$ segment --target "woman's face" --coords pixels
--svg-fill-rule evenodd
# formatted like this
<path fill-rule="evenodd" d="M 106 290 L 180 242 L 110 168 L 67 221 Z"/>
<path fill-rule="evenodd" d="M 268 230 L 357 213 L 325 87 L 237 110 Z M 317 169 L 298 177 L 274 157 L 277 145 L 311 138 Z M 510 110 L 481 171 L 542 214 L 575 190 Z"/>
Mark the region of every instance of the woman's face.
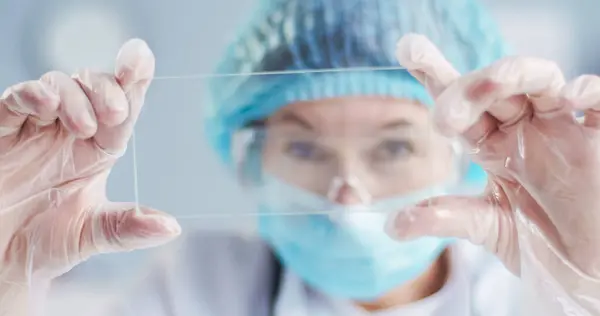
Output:
<path fill-rule="evenodd" d="M 339 203 L 348 204 L 362 203 L 367 199 L 378 199 L 402 195 L 443 183 L 453 175 L 456 157 L 449 142 L 434 131 L 427 108 L 423 105 L 407 100 L 379 97 L 349 97 L 297 103 L 286 106 L 267 120 L 263 157 L 264 170 L 289 183 L 329 198 Z"/>

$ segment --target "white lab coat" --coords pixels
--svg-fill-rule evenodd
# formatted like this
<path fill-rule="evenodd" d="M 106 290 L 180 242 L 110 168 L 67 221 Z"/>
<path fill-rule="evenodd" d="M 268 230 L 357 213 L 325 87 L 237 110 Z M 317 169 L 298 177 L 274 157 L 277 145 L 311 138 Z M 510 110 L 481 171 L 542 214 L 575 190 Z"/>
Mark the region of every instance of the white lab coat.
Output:
<path fill-rule="evenodd" d="M 247 238 L 232 235 L 208 234 L 198 232 L 181 241 L 181 245 L 171 255 L 163 256 L 152 276 L 144 279 L 126 295 L 113 296 L 108 298 L 83 296 L 81 291 L 68 291 L 57 285 L 51 294 L 49 316 L 63 316 L 80 315 L 84 307 L 86 316 L 271 316 L 278 299 L 278 287 L 282 274 L 276 270 L 278 265 L 267 245 L 257 238 Z M 499 262 L 479 248 L 459 241 L 453 248 L 454 256 L 459 256 L 460 260 L 456 264 L 467 272 L 470 283 L 469 290 L 471 297 L 470 316 L 512 316 L 518 314 L 519 298 L 519 281 L 507 271 Z"/>

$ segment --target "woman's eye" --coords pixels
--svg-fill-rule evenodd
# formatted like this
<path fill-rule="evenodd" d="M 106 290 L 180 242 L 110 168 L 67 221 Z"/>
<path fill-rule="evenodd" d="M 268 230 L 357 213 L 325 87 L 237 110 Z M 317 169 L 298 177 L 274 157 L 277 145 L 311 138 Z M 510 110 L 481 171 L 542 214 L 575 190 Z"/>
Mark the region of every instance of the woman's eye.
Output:
<path fill-rule="evenodd" d="M 323 158 L 325 154 L 318 146 L 311 142 L 305 141 L 295 141 L 291 142 L 287 145 L 286 152 L 295 158 L 306 160 L 318 160 Z"/>
<path fill-rule="evenodd" d="M 404 158 L 412 154 L 414 150 L 411 142 L 404 140 L 384 140 L 377 148 L 375 154 L 376 158 L 382 160 L 387 160 Z"/>

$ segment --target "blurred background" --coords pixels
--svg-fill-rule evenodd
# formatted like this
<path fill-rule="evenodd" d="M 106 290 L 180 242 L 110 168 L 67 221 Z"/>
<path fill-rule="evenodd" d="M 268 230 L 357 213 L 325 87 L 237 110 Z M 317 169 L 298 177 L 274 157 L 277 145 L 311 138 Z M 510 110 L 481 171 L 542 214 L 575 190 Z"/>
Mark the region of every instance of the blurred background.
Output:
<path fill-rule="evenodd" d="M 246 19 L 256 0 L 193 1 L 189 0 L 151 1 L 131 0 L 127 1 L 41 0 L 6 0 L 0 2 L 0 31 L 3 42 L 0 52 L 0 87 L 5 87 L 18 82 L 38 77 L 47 71 L 55 69 L 70 73 L 85 67 L 111 71 L 116 53 L 123 42 L 130 37 L 140 37 L 148 42 L 157 57 L 157 76 L 181 76 L 207 73 L 211 71 L 225 44 L 229 42 L 240 22 Z M 167 111 L 185 111 L 176 104 L 187 102 L 195 96 L 171 92 L 162 94 L 160 84 L 149 94 L 148 103 L 137 129 L 137 148 L 139 184 L 139 196 L 142 202 L 175 213 L 180 209 L 214 212 L 225 209 L 238 209 L 250 207 L 247 200 L 235 188 L 231 177 L 224 176 L 226 172 L 206 146 L 199 127 L 200 121 L 190 112 L 190 124 L 181 123 L 177 130 L 165 131 L 162 122 Z M 517 54 L 549 58 L 558 62 L 568 77 L 584 73 L 600 73 L 600 22 L 597 16 L 600 2 L 592 0 L 567 1 L 553 0 L 485 0 Z M 109 195 L 113 200 L 132 201 L 135 197 L 132 149 L 116 166 L 110 180 Z M 115 271 L 110 256 L 80 267 L 81 271 L 92 269 L 96 272 L 88 275 L 114 275 Z M 143 260 L 143 256 L 130 254 L 123 256 L 132 266 Z M 192 196 L 184 201 L 175 199 L 171 193 L 176 191 L 177 196 Z M 171 84 L 171 89 L 176 89 L 177 84 Z"/>
<path fill-rule="evenodd" d="M 214 60 L 233 33 L 236 25 L 245 19 L 257 0 L 240 0 L 202 1 L 174 0 L 167 3 L 135 0 L 123 1 L 53 0 L 49 1 L 31 0 L 7 0 L 0 4 L 1 13 L 0 30 L 5 44 L 0 52 L 0 86 L 36 77 L 51 69 L 57 69 L 70 72 L 82 67 L 111 68 L 115 53 L 125 39 L 135 36 L 145 39 L 154 50 L 158 60 L 158 75 L 180 75 L 209 72 Z M 559 61 L 568 74 L 600 71 L 600 64 L 597 57 L 600 50 L 600 30 L 595 14 L 600 6 L 595 0 L 570 1 L 550 0 L 507 0 L 501 1 L 483 0 L 496 17 L 508 39 L 521 54 L 545 57 Z"/>

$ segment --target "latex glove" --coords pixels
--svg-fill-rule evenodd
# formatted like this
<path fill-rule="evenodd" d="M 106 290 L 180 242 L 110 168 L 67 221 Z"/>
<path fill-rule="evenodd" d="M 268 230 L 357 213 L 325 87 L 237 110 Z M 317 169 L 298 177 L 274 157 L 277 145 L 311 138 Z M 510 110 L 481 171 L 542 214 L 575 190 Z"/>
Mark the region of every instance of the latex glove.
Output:
<path fill-rule="evenodd" d="M 486 194 L 477 197 L 461 196 L 438 197 L 402 211 L 390 220 L 391 235 L 402 240 L 424 236 L 459 237 L 484 246 L 499 257 L 511 271 L 520 276 L 524 283 L 526 300 L 523 308 L 532 308 L 528 315 L 600 315 L 600 111 L 600 77 L 583 76 L 566 85 L 558 66 L 552 62 L 534 58 L 512 57 L 501 60 L 487 68 L 461 76 L 430 41 L 420 35 L 408 35 L 399 42 L 397 56 L 401 64 L 426 86 L 435 99 L 434 120 L 440 131 L 447 136 L 460 138 L 470 150 L 471 158 L 488 172 L 489 180 Z M 574 117 L 573 110 L 585 110 L 585 120 L 582 124 Z"/>
<path fill-rule="evenodd" d="M 43 291 L 48 281 L 66 272 L 94 254 L 126 251 L 159 245 L 171 240 L 180 234 L 180 228 L 176 220 L 164 213 L 148 208 L 137 209 L 134 203 L 114 203 L 107 201 L 105 193 L 107 177 L 116 160 L 123 155 L 144 101 L 144 96 L 154 75 L 155 63 L 153 54 L 143 40 L 131 40 L 122 47 L 117 58 L 115 75 L 83 71 L 71 77 L 59 72 L 49 72 L 39 80 L 20 83 L 7 89 L 0 99 L 0 315 L 18 316 L 32 313 L 31 308 L 42 307 L 40 302 L 31 300 L 30 293 Z"/>

